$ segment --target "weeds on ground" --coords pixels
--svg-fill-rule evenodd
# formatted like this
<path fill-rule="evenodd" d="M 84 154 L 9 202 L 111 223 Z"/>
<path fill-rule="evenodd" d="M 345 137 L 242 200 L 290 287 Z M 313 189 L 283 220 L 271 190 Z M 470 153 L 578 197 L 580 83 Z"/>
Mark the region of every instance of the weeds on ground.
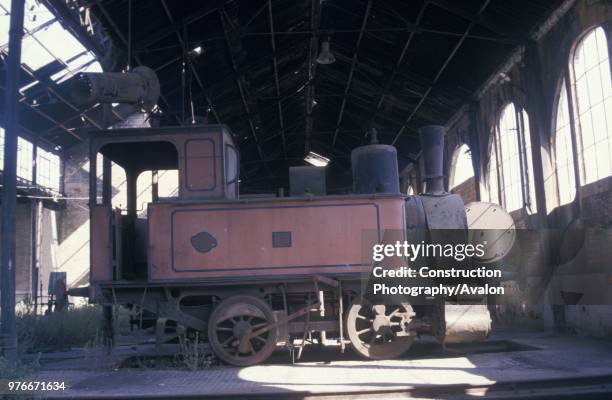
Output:
<path fill-rule="evenodd" d="M 97 330 L 95 334 L 83 347 L 84 357 L 87 363 L 88 368 L 92 370 L 103 369 L 105 357 L 109 355 L 112 347 L 112 340 L 106 337 Z"/>
<path fill-rule="evenodd" d="M 36 315 L 27 307 L 18 311 L 16 321 L 17 335 L 20 351 L 26 353 L 64 350 L 72 347 L 85 345 L 94 338 L 101 329 L 101 312 L 99 306 L 88 306 L 51 313 L 47 315 Z"/>
<path fill-rule="evenodd" d="M 192 371 L 212 366 L 214 362 L 214 358 L 200 336 L 199 332 L 196 332 L 194 336 L 190 338 L 185 335 L 179 335 L 179 346 L 180 350 L 179 357 L 185 367 Z"/>

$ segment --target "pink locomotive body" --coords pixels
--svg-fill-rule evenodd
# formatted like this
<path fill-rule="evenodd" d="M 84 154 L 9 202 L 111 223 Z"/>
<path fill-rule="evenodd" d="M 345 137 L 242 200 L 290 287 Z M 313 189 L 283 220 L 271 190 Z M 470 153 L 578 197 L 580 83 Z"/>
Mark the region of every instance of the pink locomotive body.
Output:
<path fill-rule="evenodd" d="M 364 146 L 353 151 L 354 194 L 328 196 L 324 192 L 321 170 L 303 167 L 292 169 L 291 196 L 241 197 L 239 193 L 239 158 L 228 127 L 220 125 L 205 126 L 109 130 L 92 134 L 90 142 L 90 170 L 91 246 L 90 299 L 101 304 L 122 304 L 140 314 L 139 323 L 143 329 L 143 315 L 153 319 L 159 345 L 191 331 L 204 331 L 213 351 L 224 361 L 237 365 L 249 365 L 265 360 L 280 342 L 294 348 L 298 339 L 316 334 L 320 343 L 351 344 L 358 353 L 369 358 L 397 357 L 411 345 L 417 331 L 445 332 L 437 303 L 418 311 L 405 302 L 394 308 L 369 304 L 361 299 L 362 280 L 372 269 L 371 249 L 391 231 L 397 240 L 407 240 L 407 215 L 425 215 L 423 208 L 409 209 L 404 195 L 400 194 L 395 149 L 384 145 Z M 147 216 L 136 215 L 136 179 L 143 171 L 178 170 L 178 198 L 155 198 L 147 205 Z M 114 210 L 110 203 L 110 169 L 108 159 L 124 168 L 127 182 L 127 211 Z M 96 162 L 99 152 L 105 157 L 102 183 L 97 180 L 99 167 Z M 362 322 L 378 320 L 376 329 L 363 327 Z M 167 335 L 169 322 L 176 333 Z M 368 329 L 372 332 L 366 337 L 359 336 Z M 425 225 L 425 218 L 412 223 Z"/>
<path fill-rule="evenodd" d="M 215 203 L 154 204 L 149 209 L 149 280 L 224 278 L 229 277 L 246 279 L 251 276 L 266 276 L 363 273 L 371 268 L 371 258 L 364 254 L 364 246 L 370 248 L 375 242 L 371 239 L 368 247 L 363 238 L 373 231 L 377 234 L 370 239 L 378 238 L 382 230 L 388 229 L 401 230 L 403 206 L 402 197 L 373 199 L 354 197 L 340 197 L 318 198 L 310 200 L 284 198 L 243 202 L 238 201 Z"/>

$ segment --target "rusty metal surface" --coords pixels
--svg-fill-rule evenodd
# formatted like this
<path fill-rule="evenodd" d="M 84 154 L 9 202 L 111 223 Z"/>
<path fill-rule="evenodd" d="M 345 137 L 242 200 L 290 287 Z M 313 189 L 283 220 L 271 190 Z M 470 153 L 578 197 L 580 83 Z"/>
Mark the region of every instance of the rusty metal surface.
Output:
<path fill-rule="evenodd" d="M 315 198 L 311 200 L 291 199 L 262 200 L 248 203 L 233 202 L 204 204 L 186 204 L 176 203 L 152 204 L 149 208 L 149 276 L 151 280 L 267 275 L 341 273 L 358 272 L 369 269 L 372 265 L 362 250 L 371 247 L 378 235 L 386 229 L 403 230 L 403 198 L 399 196 L 375 199 L 366 199 L 359 197 L 344 196 L 341 200 L 337 199 Z M 192 238 L 202 234 L 206 232 L 216 239 L 218 245 L 203 254 L 192 246 Z M 273 232 L 291 232 L 291 247 L 273 247 Z M 371 243 L 363 243 L 363 234 L 371 236 Z"/>
<path fill-rule="evenodd" d="M 194 138 L 184 141 L 184 166 L 179 165 L 179 171 L 183 167 L 185 171 L 184 177 L 185 179 L 185 189 L 189 192 L 203 192 L 214 191 L 220 180 L 220 176 L 217 176 L 217 158 L 221 158 L 219 142 L 219 138 L 216 134 L 215 137 Z"/>
<path fill-rule="evenodd" d="M 110 207 L 104 206 L 93 206 L 91 209 L 91 257 L 90 282 L 95 283 L 99 281 L 105 281 L 113 279 L 111 260 L 111 236 L 110 232 L 111 226 L 111 211 Z"/>

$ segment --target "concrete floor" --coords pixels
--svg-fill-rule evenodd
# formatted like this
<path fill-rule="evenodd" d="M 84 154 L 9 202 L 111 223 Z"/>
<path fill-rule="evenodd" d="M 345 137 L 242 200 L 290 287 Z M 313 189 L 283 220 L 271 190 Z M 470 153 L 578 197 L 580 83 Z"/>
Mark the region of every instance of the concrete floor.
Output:
<path fill-rule="evenodd" d="M 278 352 L 267 364 L 243 368 L 219 366 L 193 372 L 185 370 L 121 369 L 112 367 L 111 359 L 100 360 L 91 356 L 83 360 L 62 358 L 59 354 L 53 359 L 45 358 L 42 369 L 32 376 L 31 380 L 64 381 L 70 389 L 52 396 L 84 399 L 103 396 L 118 397 L 200 395 L 226 396 L 232 394 L 265 395 L 294 393 L 298 397 L 316 393 L 362 393 L 402 389 L 414 395 L 426 388 L 445 388 L 441 385 L 456 385 L 464 395 L 475 389 L 474 396 L 486 394 L 490 385 L 508 382 L 525 382 L 534 380 L 559 379 L 612 375 L 612 342 L 579 337 L 562 336 L 543 333 L 501 334 L 480 345 L 461 346 L 446 350 L 433 343 L 416 343 L 403 359 L 367 362 L 349 352 L 341 356 L 336 348 L 306 348 L 303 360 L 294 365 L 289 364 L 287 352 Z M 122 349 L 123 357 L 136 349 Z M 456 398 L 444 395 L 435 398 Z"/>

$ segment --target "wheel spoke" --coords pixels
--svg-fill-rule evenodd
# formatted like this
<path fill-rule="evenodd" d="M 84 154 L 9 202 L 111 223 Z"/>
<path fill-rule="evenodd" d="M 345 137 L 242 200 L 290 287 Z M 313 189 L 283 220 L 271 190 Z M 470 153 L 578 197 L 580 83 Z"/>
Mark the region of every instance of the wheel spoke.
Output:
<path fill-rule="evenodd" d="M 392 317 L 401 310 L 401 307 L 398 307 L 397 309 L 392 312 L 389 316 L 390 319 Z"/>
<path fill-rule="evenodd" d="M 234 339 L 237 339 L 233 336 L 231 336 L 220 344 L 224 347 L 228 344 Z"/>
<path fill-rule="evenodd" d="M 224 323 L 226 321 L 231 321 L 229 322 L 236 323 L 234 322 L 233 322 L 233 318 L 236 318 L 232 316 L 233 317 L 228 317 L 221 319 L 216 320 L 216 323 L 219 324 Z"/>
<path fill-rule="evenodd" d="M 265 344 L 266 342 L 267 344 L 267 340 L 261 336 L 254 336 L 253 339 L 256 339 Z"/>
<path fill-rule="evenodd" d="M 368 327 L 359 331 L 357 331 L 357 335 L 359 336 L 363 334 L 364 333 L 371 331 L 372 331 L 372 328 L 370 327 Z"/>
<path fill-rule="evenodd" d="M 232 328 L 224 327 L 217 326 L 215 329 L 218 331 L 228 331 L 230 332 L 234 330 Z"/>

